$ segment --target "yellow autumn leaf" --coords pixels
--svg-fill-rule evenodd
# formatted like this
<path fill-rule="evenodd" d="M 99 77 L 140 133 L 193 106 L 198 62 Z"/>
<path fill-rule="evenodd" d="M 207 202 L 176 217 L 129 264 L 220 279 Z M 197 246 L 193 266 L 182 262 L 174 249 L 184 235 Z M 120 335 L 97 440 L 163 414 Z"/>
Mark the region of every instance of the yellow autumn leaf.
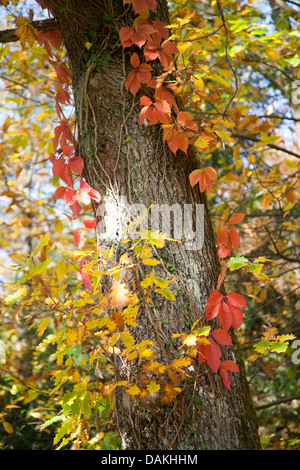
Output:
<path fill-rule="evenodd" d="M 47 328 L 49 323 L 49 317 L 45 317 L 47 318 L 44 318 L 38 326 L 38 336 L 42 336 L 44 332 Z"/>
<path fill-rule="evenodd" d="M 206 135 L 200 135 L 195 142 L 194 145 L 199 147 L 201 148 L 205 148 L 209 146 L 209 143 L 211 139 L 211 137 Z"/>
<path fill-rule="evenodd" d="M 122 341 L 125 347 L 131 347 L 135 342 L 135 341 L 131 334 L 127 331 L 125 332 L 121 332 L 121 335 Z"/>
<path fill-rule="evenodd" d="M 66 338 L 68 346 L 69 345 L 75 342 L 77 338 L 77 331 L 74 329 L 68 328 L 66 334 Z"/>
<path fill-rule="evenodd" d="M 225 131 L 217 128 L 215 129 L 214 130 L 215 134 L 216 134 L 224 141 L 228 141 L 229 143 L 234 142 L 234 141 L 230 134 L 229 134 Z"/>
<path fill-rule="evenodd" d="M 177 369 L 181 369 L 179 368 L 185 367 L 191 364 L 192 360 L 192 358 L 188 357 L 183 357 L 173 360 L 170 365 L 176 370 Z"/>
<path fill-rule="evenodd" d="M 160 264 L 160 261 L 155 259 L 146 259 L 142 261 L 142 264 L 152 266 Z"/>
<path fill-rule="evenodd" d="M 162 374 L 164 373 L 167 367 L 163 364 L 158 362 L 159 361 L 154 361 L 144 366 L 145 369 L 151 371 L 155 374 L 157 375 Z"/>
<path fill-rule="evenodd" d="M 238 155 L 239 157 L 239 152 L 241 145 L 237 144 L 239 145 L 237 145 L 234 147 L 233 156 L 235 161 L 237 161 Z"/>
<path fill-rule="evenodd" d="M 181 42 L 183 43 L 179 42 L 181 43 L 177 43 L 177 46 L 180 52 L 182 53 L 184 52 L 192 46 L 192 43 L 190 42 Z"/>
<path fill-rule="evenodd" d="M 79 371 L 76 369 L 73 374 L 73 378 L 76 383 L 79 383 L 81 379 L 81 377 Z"/>
<path fill-rule="evenodd" d="M 147 385 L 147 389 L 149 392 L 150 393 L 155 394 L 160 390 L 161 386 L 157 383 L 152 380 L 151 380 L 149 384 Z"/>
<path fill-rule="evenodd" d="M 267 46 L 266 49 L 266 53 L 269 58 L 276 61 L 280 60 L 280 56 L 272 46 Z"/>
<path fill-rule="evenodd" d="M 126 393 L 130 395 L 131 396 L 139 395 L 141 392 L 140 388 L 136 385 L 135 384 L 131 386 L 126 390 Z"/>
<path fill-rule="evenodd" d="M 60 261 L 58 261 L 56 265 L 56 274 L 57 278 L 60 283 L 64 280 L 65 276 L 66 268 L 66 264 L 64 260 Z"/>
<path fill-rule="evenodd" d="M 197 343 L 197 335 L 193 334 L 190 334 L 186 336 L 186 337 L 183 341 L 183 345 L 188 346 L 188 347 L 195 346 Z"/>
<path fill-rule="evenodd" d="M 144 348 L 144 349 L 138 351 L 139 357 L 139 362 L 143 359 L 148 360 L 152 360 L 155 355 L 155 354 L 152 350 Z"/>
<path fill-rule="evenodd" d="M 240 130 L 244 129 L 249 126 L 253 124 L 253 123 L 257 121 L 258 117 L 255 115 L 247 115 L 241 120 L 238 126 L 239 131 Z"/>
<path fill-rule="evenodd" d="M 164 390 L 164 393 L 161 400 L 163 404 L 165 404 L 170 403 L 181 390 L 180 388 L 176 387 L 175 388 L 172 384 L 166 383 Z"/>
<path fill-rule="evenodd" d="M 226 87 L 226 88 L 230 88 L 230 82 L 227 82 L 224 78 L 219 75 L 215 74 L 213 74 L 209 77 L 218 83 Z"/>
<path fill-rule="evenodd" d="M 19 37 L 22 47 L 23 45 L 24 48 L 27 41 L 31 48 L 38 36 L 38 30 L 24 17 L 21 16 L 17 18 L 14 21 L 17 27 L 15 34 Z"/>
<path fill-rule="evenodd" d="M 12 434 L 14 433 L 14 429 L 12 425 L 8 422 L 7 421 L 3 421 L 2 423 L 5 430 L 8 434 Z"/>
<path fill-rule="evenodd" d="M 205 84 L 203 80 L 200 76 L 195 76 L 194 79 L 195 84 L 199 90 L 200 89 L 201 91 L 205 90 Z"/>

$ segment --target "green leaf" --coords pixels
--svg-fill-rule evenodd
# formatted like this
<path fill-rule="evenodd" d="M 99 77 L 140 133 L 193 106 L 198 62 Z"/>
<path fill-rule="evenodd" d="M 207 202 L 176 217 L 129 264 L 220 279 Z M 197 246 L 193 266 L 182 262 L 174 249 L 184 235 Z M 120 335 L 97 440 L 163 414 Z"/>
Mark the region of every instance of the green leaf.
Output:
<path fill-rule="evenodd" d="M 250 264 L 250 261 L 244 257 L 242 256 L 238 256 L 236 257 L 232 257 L 228 262 L 228 266 L 230 269 L 230 271 L 234 271 Z"/>
<path fill-rule="evenodd" d="M 198 335 L 201 336 L 208 336 L 210 331 L 211 327 L 207 326 L 204 326 L 204 327 L 196 329 L 194 332 Z"/>
<path fill-rule="evenodd" d="M 254 345 L 254 348 L 258 353 L 263 354 L 266 350 L 270 348 L 270 342 L 268 341 L 262 341 Z"/>
<path fill-rule="evenodd" d="M 154 290 L 159 293 L 167 299 L 173 301 L 177 300 L 176 299 L 174 294 L 169 289 L 165 289 L 159 288 Z"/>
<path fill-rule="evenodd" d="M 271 344 L 270 349 L 272 352 L 281 353 L 285 353 L 288 346 L 288 344 L 287 342 L 281 343 L 283 342 L 274 342 L 272 343 Z"/>
<path fill-rule="evenodd" d="M 90 393 L 91 392 L 87 391 L 83 401 L 83 413 L 86 418 L 88 418 L 91 414 L 90 397 Z"/>
<path fill-rule="evenodd" d="M 58 421 L 65 421 L 66 418 L 65 415 L 57 415 L 48 420 L 40 426 L 40 430 L 44 430 L 43 429 Z"/>

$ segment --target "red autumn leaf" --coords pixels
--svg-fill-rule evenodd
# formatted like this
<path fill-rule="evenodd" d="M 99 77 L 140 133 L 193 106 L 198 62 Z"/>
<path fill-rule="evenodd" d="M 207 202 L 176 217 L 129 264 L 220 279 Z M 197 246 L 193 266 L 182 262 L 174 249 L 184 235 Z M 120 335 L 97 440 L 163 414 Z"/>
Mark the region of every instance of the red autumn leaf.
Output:
<path fill-rule="evenodd" d="M 131 46 L 136 45 L 140 48 L 146 43 L 147 39 L 147 38 L 144 34 L 136 32 L 131 28 L 129 27 L 122 27 L 119 32 L 119 35 L 121 43 L 124 49 Z"/>
<path fill-rule="evenodd" d="M 222 364 L 221 363 L 220 370 L 220 374 L 222 378 L 224 385 L 230 390 L 231 380 L 229 373 L 226 369 L 222 368 Z"/>
<path fill-rule="evenodd" d="M 228 221 L 223 227 L 219 227 L 218 232 L 217 239 L 219 248 L 218 252 L 221 259 L 227 256 L 231 253 L 232 248 L 237 249 L 240 243 L 240 237 L 238 233 L 235 228 L 230 225 L 237 224 L 241 222 L 244 218 L 246 214 L 240 213 L 236 213 L 231 216 Z M 222 247 L 223 243 L 226 245 Z"/>
<path fill-rule="evenodd" d="M 177 46 L 169 41 L 165 41 L 164 43 L 160 44 L 161 39 L 160 35 L 154 34 L 151 39 L 148 40 L 144 48 L 144 54 L 147 61 L 151 60 L 159 59 L 165 69 L 174 61 L 172 54 L 176 54 L 179 53 Z"/>
<path fill-rule="evenodd" d="M 216 288 L 210 295 L 208 299 L 207 304 L 212 305 L 216 305 L 222 301 L 223 300 L 223 296 Z"/>
<path fill-rule="evenodd" d="M 44 46 L 48 54 L 52 59 L 53 56 L 52 51 L 50 45 L 51 44 L 55 49 L 59 49 L 60 48 L 62 43 L 62 38 L 61 33 L 59 30 L 56 30 L 52 31 L 40 32 L 38 36 L 38 40 L 40 44 Z"/>
<path fill-rule="evenodd" d="M 186 153 L 187 153 L 188 147 L 190 142 L 189 139 L 189 132 L 184 131 L 179 127 L 178 129 L 175 123 L 169 125 L 165 125 L 163 131 L 163 141 L 167 141 L 168 146 L 175 155 L 178 149 L 179 149 Z"/>
<path fill-rule="evenodd" d="M 244 220 L 245 214 L 243 213 L 238 213 L 231 215 L 231 216 L 228 221 L 228 224 L 234 225 L 232 224 L 238 224 Z"/>
<path fill-rule="evenodd" d="M 222 304 L 222 308 L 220 308 L 218 317 L 222 328 L 223 329 L 226 331 L 228 331 L 232 325 L 233 321 L 233 318 L 231 310 L 226 302 L 223 301 Z"/>
<path fill-rule="evenodd" d="M 226 225 L 223 226 L 218 228 L 217 237 L 217 242 L 219 246 L 225 243 L 228 237 L 228 230 Z"/>
<path fill-rule="evenodd" d="M 230 304 L 227 305 L 229 306 L 232 316 L 232 324 L 231 326 L 237 331 L 241 324 L 243 320 L 243 313 L 241 309 Z"/>
<path fill-rule="evenodd" d="M 83 229 L 79 229 L 74 232 L 74 242 L 75 244 L 79 244 L 82 239 L 83 239 L 84 231 Z"/>
<path fill-rule="evenodd" d="M 73 156 L 74 152 L 74 147 L 71 145 L 62 145 L 62 150 L 65 156 L 69 157 L 70 159 Z"/>
<path fill-rule="evenodd" d="M 156 82 L 155 80 L 151 81 L 155 83 L 153 83 L 155 90 L 155 95 L 156 99 L 167 101 L 171 109 L 173 105 L 177 111 L 179 110 L 175 99 L 173 95 L 167 90 L 168 86 L 156 86 Z M 151 86 L 150 82 L 148 82 L 147 86 Z"/>
<path fill-rule="evenodd" d="M 239 246 L 240 242 L 240 237 L 235 228 L 229 225 L 228 225 L 230 220 L 242 220 L 242 217 L 238 217 L 240 218 L 232 219 L 230 218 L 228 222 L 225 226 L 218 228 L 218 234 L 217 239 L 219 247 L 219 257 L 222 258 L 228 256 L 231 252 L 233 246 L 236 250 Z M 225 246 L 221 247 L 222 244 L 225 244 Z M 241 216 L 245 216 L 242 213 Z"/>
<path fill-rule="evenodd" d="M 149 19 L 149 11 L 146 9 L 136 18 L 133 24 L 137 32 L 146 35 L 150 35 L 154 33 L 155 33 L 159 34 L 161 38 L 166 39 L 169 37 L 169 31 L 166 27 L 164 23 L 160 21 L 154 20 L 153 21 Z"/>
<path fill-rule="evenodd" d="M 217 179 L 217 174 L 216 170 L 212 167 L 207 167 L 205 170 L 206 175 L 213 181 L 216 181 Z"/>
<path fill-rule="evenodd" d="M 79 175 L 81 175 L 83 168 L 84 164 L 82 158 L 78 156 L 74 156 L 69 159 L 68 164 L 69 168 L 75 173 Z"/>
<path fill-rule="evenodd" d="M 220 349 L 218 345 L 212 340 L 210 340 L 210 344 L 204 346 L 204 354 L 208 365 L 216 374 L 221 364 L 221 362 L 220 358 L 222 354 Z"/>
<path fill-rule="evenodd" d="M 95 199 L 98 203 L 101 199 L 101 197 L 99 192 L 95 190 L 83 180 L 81 180 L 80 183 L 80 187 L 78 191 L 72 200 L 81 202 L 86 205 L 90 203 L 90 199 Z"/>
<path fill-rule="evenodd" d="M 52 169 L 53 177 L 59 176 L 68 186 L 72 187 L 73 185 L 73 181 L 72 177 L 71 172 L 64 158 L 57 158 L 52 154 L 51 153 L 49 158 L 52 164 L 53 164 Z"/>
<path fill-rule="evenodd" d="M 72 206 L 76 201 L 75 196 L 76 198 L 76 194 L 77 194 L 75 190 L 68 188 L 67 188 L 64 194 L 64 199 L 67 206 Z"/>
<path fill-rule="evenodd" d="M 130 72 L 127 77 L 125 83 L 125 88 L 130 91 L 135 96 L 140 87 L 142 83 L 147 83 L 151 78 L 151 73 L 152 67 L 148 64 L 142 63 L 141 65 L 138 56 L 135 52 L 131 57 L 130 61 L 135 70 Z"/>
<path fill-rule="evenodd" d="M 53 58 L 52 50 L 48 40 L 45 32 L 39 32 L 38 37 L 38 41 L 41 46 L 44 46 L 49 56 L 49 57 Z"/>
<path fill-rule="evenodd" d="M 67 144 L 67 140 L 68 140 L 74 144 L 74 140 L 70 125 L 66 120 L 61 120 L 60 123 L 54 130 L 55 137 L 53 139 L 53 147 L 55 152 L 56 152 L 58 145 L 59 139 L 61 144 L 61 148 L 65 147 Z"/>
<path fill-rule="evenodd" d="M 138 14 L 142 12 L 147 8 L 148 8 L 152 11 L 155 11 L 157 5 L 157 1 L 155 0 L 123 0 L 124 5 L 125 4 L 129 3 L 132 4 L 136 14 Z"/>
<path fill-rule="evenodd" d="M 69 94 L 68 91 L 63 88 L 61 88 L 56 92 L 55 99 L 56 103 L 64 104 L 69 103 L 67 104 L 71 104 L 71 99 Z"/>
<path fill-rule="evenodd" d="M 46 38 L 55 49 L 59 49 L 61 47 L 62 43 L 62 35 L 60 30 L 54 30 L 52 31 L 48 31 L 44 33 Z"/>
<path fill-rule="evenodd" d="M 234 227 L 229 226 L 229 231 L 231 242 L 234 248 L 237 249 L 239 247 L 240 241 L 240 237 Z"/>
<path fill-rule="evenodd" d="M 138 68 L 140 64 L 140 61 L 138 55 L 135 53 L 133 53 L 130 59 L 130 61 L 131 65 L 135 68 Z"/>
<path fill-rule="evenodd" d="M 199 186 L 200 192 L 204 192 L 206 190 L 208 194 L 211 192 L 213 186 L 213 182 L 212 181 L 207 175 L 204 170 L 200 176 L 199 181 Z"/>
<path fill-rule="evenodd" d="M 230 246 L 231 247 L 226 246 L 222 246 L 218 248 L 218 254 L 220 259 L 221 257 L 221 259 L 226 257 L 229 256 L 232 247 Z"/>
<path fill-rule="evenodd" d="M 87 220 L 83 221 L 84 224 L 87 229 L 93 229 L 95 227 L 96 223 L 95 219 L 89 219 L 91 220 Z"/>
<path fill-rule="evenodd" d="M 58 187 L 60 188 L 57 188 L 54 194 L 55 198 L 58 199 L 62 198 L 63 197 L 66 190 L 66 187 L 62 186 Z"/>
<path fill-rule="evenodd" d="M 217 317 L 218 316 L 222 315 L 223 303 L 224 302 L 221 302 L 213 306 L 211 305 L 207 305 L 206 310 L 205 308 L 206 318 L 207 320 L 211 320 Z"/>
<path fill-rule="evenodd" d="M 193 119 L 192 115 L 186 112 L 179 112 L 177 116 L 177 120 L 172 124 L 165 126 L 163 132 L 163 140 L 167 141 L 168 145 L 172 152 L 176 154 L 177 150 L 180 149 L 186 154 L 190 143 L 190 138 L 194 136 L 193 131 L 197 131 L 197 124 Z"/>
<path fill-rule="evenodd" d="M 240 326 L 242 322 L 243 318 L 243 314 L 241 308 L 246 307 L 246 302 L 245 298 L 241 295 L 236 293 L 231 292 L 224 297 L 216 288 L 211 294 L 207 302 L 205 310 L 206 318 L 208 321 L 214 318 L 218 317 L 221 325 L 222 329 L 227 332 L 231 326 L 237 330 Z"/>
<path fill-rule="evenodd" d="M 50 59 L 49 60 L 50 64 L 53 66 L 56 72 L 57 78 L 59 82 L 63 84 L 68 85 L 70 84 L 71 76 L 70 71 L 65 68 L 62 64 L 58 64 L 58 63 Z"/>
<path fill-rule="evenodd" d="M 81 207 L 80 205 L 77 201 L 75 202 L 74 203 L 70 205 L 70 209 L 71 209 L 75 217 L 75 218 L 79 217 L 79 216 L 81 212 Z"/>
<path fill-rule="evenodd" d="M 237 365 L 231 360 L 225 360 L 227 361 L 223 361 L 220 366 L 220 374 L 223 380 L 224 385 L 229 389 L 231 384 L 231 381 L 229 371 L 232 372 L 239 372 L 239 369 Z"/>
<path fill-rule="evenodd" d="M 246 307 L 247 305 L 246 299 L 240 294 L 233 292 L 229 292 L 226 296 L 229 303 L 234 306 L 241 308 Z"/>
<path fill-rule="evenodd" d="M 231 360 L 225 360 L 227 361 L 223 361 L 221 365 L 222 367 L 223 368 L 232 372 L 238 372 L 239 370 L 239 369 L 238 365 Z"/>
<path fill-rule="evenodd" d="M 232 345 L 232 341 L 231 337 L 228 332 L 222 329 L 217 329 L 212 332 L 212 335 L 217 342 L 222 345 Z"/>
<path fill-rule="evenodd" d="M 169 104 L 165 101 L 156 100 L 154 104 L 148 97 L 144 96 L 140 99 L 140 104 L 145 107 L 141 110 L 139 118 L 141 125 L 145 119 L 148 119 L 150 125 L 156 124 L 156 123 L 160 122 L 164 124 L 168 124 L 169 120 L 168 116 L 170 115 L 171 111 Z"/>
<path fill-rule="evenodd" d="M 229 267 L 225 266 L 224 267 L 218 277 L 217 290 L 218 288 L 219 290 L 222 285 L 224 281 L 226 274 L 227 268 Z"/>

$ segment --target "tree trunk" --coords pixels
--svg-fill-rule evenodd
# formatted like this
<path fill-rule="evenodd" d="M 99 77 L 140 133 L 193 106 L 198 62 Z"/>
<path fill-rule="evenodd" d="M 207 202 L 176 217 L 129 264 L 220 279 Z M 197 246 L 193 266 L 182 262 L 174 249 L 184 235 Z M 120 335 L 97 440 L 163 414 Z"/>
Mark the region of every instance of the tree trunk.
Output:
<path fill-rule="evenodd" d="M 196 160 L 191 153 L 188 158 L 179 151 L 175 156 L 162 142 L 160 125 L 151 126 L 139 123 L 139 95 L 134 99 L 124 88 L 124 76 L 130 69 L 130 53 L 115 44 L 114 29 L 132 25 L 133 11 L 120 0 L 110 2 L 69 0 L 67 9 L 60 10 L 60 0 L 47 0 L 47 4 L 52 8 L 60 25 L 69 57 L 76 108 L 79 153 L 85 163 L 85 177 L 88 183 L 102 194 L 106 204 L 110 203 L 112 223 L 121 212 L 121 197 L 131 206 L 139 204 L 147 208 L 153 203 L 166 205 L 180 211 L 187 203 L 194 208 L 194 225 L 195 221 L 196 206 L 204 208 L 204 221 L 202 227 L 198 226 L 199 234 L 203 230 L 203 244 L 192 247 L 182 238 L 182 243 L 168 242 L 161 267 L 161 278 L 167 274 L 178 277 L 174 289 L 176 301 L 160 302 L 159 312 L 154 309 L 151 316 L 146 305 L 140 309 L 137 318 L 137 326 L 132 333 L 138 342 L 149 338 L 157 342 L 157 360 L 167 363 L 177 357 L 180 351 L 169 340 L 173 334 L 186 331 L 191 323 L 202 317 L 209 294 L 216 288 L 219 266 L 214 237 L 206 198 L 196 189 L 191 188 L 188 177 L 192 170 L 196 168 Z M 203 366 L 198 371 L 198 366 L 190 367 L 183 391 L 170 404 L 162 405 L 160 400 L 134 400 L 120 390 L 116 394 L 116 414 L 123 449 L 260 449 L 256 419 L 251 397 L 238 347 L 234 339 L 234 346 L 225 346 L 223 359 L 232 359 L 239 364 L 240 373 L 232 374 L 231 390 L 227 390 L 219 376 Z M 100 61 L 86 64 L 84 42 L 94 28 L 96 32 Z M 156 11 L 157 19 L 167 22 L 168 13 L 165 1 L 160 0 Z M 130 381 L 130 373 L 119 364 L 120 376 Z M 99 223 L 104 210 L 102 206 L 95 209 Z M 189 300 L 183 300 L 183 295 L 177 295 L 176 289 L 181 290 Z M 113 20 L 105 21 L 109 12 Z M 104 243 L 100 232 L 98 243 Z M 111 60 L 104 62 L 109 53 Z M 158 316 L 161 321 L 154 321 Z"/>

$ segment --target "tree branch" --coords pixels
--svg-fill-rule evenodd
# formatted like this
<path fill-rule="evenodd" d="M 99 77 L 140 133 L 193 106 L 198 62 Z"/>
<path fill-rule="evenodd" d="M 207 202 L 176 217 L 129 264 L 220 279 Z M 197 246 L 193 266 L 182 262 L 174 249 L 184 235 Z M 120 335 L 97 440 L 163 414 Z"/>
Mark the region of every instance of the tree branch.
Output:
<path fill-rule="evenodd" d="M 300 158 L 300 154 L 298 154 L 292 151 L 270 143 L 268 144 L 263 144 L 270 148 L 280 151 L 295 157 L 298 158 Z M 232 135 L 232 136 L 242 140 L 249 140 L 255 142 L 261 142 L 260 139 L 254 137 L 249 135 L 233 134 Z"/>
<path fill-rule="evenodd" d="M 59 29 L 59 26 L 56 19 L 52 17 L 52 19 L 41 20 L 37 21 L 32 21 L 32 26 L 34 26 L 37 30 L 41 32 L 52 31 Z M 13 42 L 19 41 L 20 38 L 15 34 L 16 30 L 17 29 L 10 29 L 8 30 L 0 31 L 0 43 L 4 43 Z"/>
<path fill-rule="evenodd" d="M 299 396 L 291 396 L 293 397 L 288 397 L 277 400 L 273 402 L 258 406 L 255 406 L 255 409 L 259 410 L 261 409 L 265 409 L 273 406 L 280 405 L 278 404 L 289 402 L 295 400 L 299 400 Z"/>

